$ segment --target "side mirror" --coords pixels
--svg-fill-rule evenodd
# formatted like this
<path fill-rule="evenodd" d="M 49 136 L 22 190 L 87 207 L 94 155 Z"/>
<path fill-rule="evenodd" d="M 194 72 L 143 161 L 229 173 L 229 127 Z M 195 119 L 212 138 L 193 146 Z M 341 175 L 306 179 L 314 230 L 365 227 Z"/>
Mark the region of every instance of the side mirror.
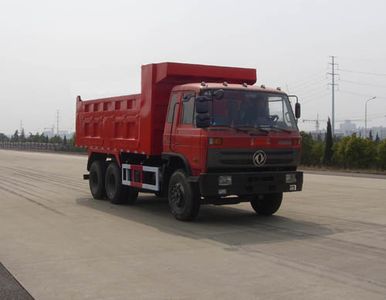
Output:
<path fill-rule="evenodd" d="M 196 103 L 195 108 L 196 114 L 207 114 L 209 111 L 209 101 L 207 97 L 200 96 L 196 98 Z"/>
<path fill-rule="evenodd" d="M 206 128 L 210 126 L 211 119 L 209 114 L 207 113 L 196 114 L 196 127 L 199 128 Z"/>
<path fill-rule="evenodd" d="M 295 116 L 298 120 L 301 116 L 301 106 L 299 102 L 296 102 L 295 105 Z"/>
<path fill-rule="evenodd" d="M 216 100 L 221 100 L 224 96 L 224 91 L 223 89 L 219 89 L 213 92 L 213 98 Z"/>
<path fill-rule="evenodd" d="M 301 114 L 301 106 L 299 102 L 298 96 L 294 95 L 288 95 L 288 98 L 294 98 L 296 99 L 295 108 L 295 118 L 298 119 L 300 118 Z"/>

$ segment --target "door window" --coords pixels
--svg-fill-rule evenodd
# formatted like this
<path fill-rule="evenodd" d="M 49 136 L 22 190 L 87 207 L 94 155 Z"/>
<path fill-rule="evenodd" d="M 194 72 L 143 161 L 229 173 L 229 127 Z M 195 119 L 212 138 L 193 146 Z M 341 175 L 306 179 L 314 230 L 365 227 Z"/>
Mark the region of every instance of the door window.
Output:
<path fill-rule="evenodd" d="M 171 99 L 169 105 L 167 117 L 167 121 L 168 123 L 172 123 L 173 117 L 174 116 L 176 112 L 175 111 L 176 104 L 178 100 L 178 95 L 177 93 L 173 93 L 171 97 Z"/>
<path fill-rule="evenodd" d="M 189 100 L 181 102 L 183 103 L 182 112 L 182 124 L 193 124 L 194 116 L 195 100 L 194 93 L 192 92 L 187 92 L 183 94 L 183 99 L 187 97 L 189 97 Z"/>

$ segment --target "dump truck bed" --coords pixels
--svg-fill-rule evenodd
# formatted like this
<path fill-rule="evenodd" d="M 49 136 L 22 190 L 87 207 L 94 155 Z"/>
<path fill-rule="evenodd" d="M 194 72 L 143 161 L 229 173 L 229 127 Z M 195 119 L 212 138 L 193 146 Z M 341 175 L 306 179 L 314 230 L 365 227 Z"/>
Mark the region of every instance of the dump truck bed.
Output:
<path fill-rule="evenodd" d="M 128 151 L 130 149 L 139 151 L 139 112 L 140 94 L 132 95 L 113 97 L 86 101 L 82 101 L 79 96 L 77 100 L 76 131 L 76 145 L 98 150 L 104 149 L 108 151 L 121 150 Z"/>
<path fill-rule="evenodd" d="M 76 142 L 77 146 L 85 147 L 92 151 L 108 153 L 117 152 L 130 152 L 151 155 L 160 155 L 163 149 L 162 140 L 165 121 L 170 94 L 174 86 L 184 84 L 204 81 L 209 82 L 247 83 L 252 84 L 256 82 L 256 70 L 252 69 L 173 63 L 161 63 L 142 66 L 141 89 L 141 94 L 114 97 L 84 101 L 78 95 L 76 107 Z"/>

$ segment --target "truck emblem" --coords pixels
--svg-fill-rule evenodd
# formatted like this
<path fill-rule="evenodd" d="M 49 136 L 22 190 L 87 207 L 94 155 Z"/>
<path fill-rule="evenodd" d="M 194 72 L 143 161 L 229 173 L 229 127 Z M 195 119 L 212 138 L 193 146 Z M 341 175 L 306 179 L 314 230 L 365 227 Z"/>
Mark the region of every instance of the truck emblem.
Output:
<path fill-rule="evenodd" d="M 253 156 L 253 163 L 257 166 L 259 167 L 265 164 L 267 159 L 267 157 L 266 153 L 262 150 L 259 150 L 255 152 Z"/>

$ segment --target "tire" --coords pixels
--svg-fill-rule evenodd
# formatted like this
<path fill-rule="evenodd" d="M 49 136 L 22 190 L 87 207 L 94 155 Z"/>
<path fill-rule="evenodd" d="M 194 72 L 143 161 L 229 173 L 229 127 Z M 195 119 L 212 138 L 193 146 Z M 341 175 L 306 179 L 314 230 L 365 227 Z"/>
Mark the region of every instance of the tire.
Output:
<path fill-rule="evenodd" d="M 188 182 L 185 172 L 181 170 L 176 170 L 172 175 L 169 182 L 168 193 L 168 199 L 170 210 L 174 217 L 178 220 L 185 221 L 189 221 L 194 220 L 197 216 L 199 212 L 200 206 L 200 196 L 198 191 L 198 187 Z"/>
<path fill-rule="evenodd" d="M 105 161 L 99 160 L 95 160 L 91 165 L 89 173 L 89 185 L 91 193 L 94 199 L 104 199 L 105 195 L 106 195 L 105 186 L 105 179 L 106 165 Z"/>
<path fill-rule="evenodd" d="M 116 204 L 133 204 L 136 202 L 138 195 L 138 190 L 134 189 L 131 187 L 122 185 L 121 173 L 121 169 L 119 167 L 116 162 L 111 162 L 108 166 L 106 171 L 105 180 L 105 184 L 106 194 L 111 203 Z"/>
<path fill-rule="evenodd" d="M 274 194 L 269 194 L 259 195 L 254 199 L 250 201 L 252 207 L 255 211 L 257 214 L 261 215 L 268 216 L 272 215 L 277 212 L 281 205 L 283 196 L 283 193 L 276 193 Z"/>

